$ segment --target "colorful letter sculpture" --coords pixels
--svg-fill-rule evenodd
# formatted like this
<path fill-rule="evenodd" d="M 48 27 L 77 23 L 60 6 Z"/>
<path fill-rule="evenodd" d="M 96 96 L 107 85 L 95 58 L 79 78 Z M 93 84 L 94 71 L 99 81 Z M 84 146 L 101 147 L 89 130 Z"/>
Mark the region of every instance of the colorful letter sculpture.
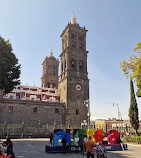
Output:
<path fill-rule="evenodd" d="M 118 131 L 114 130 L 109 130 L 108 133 L 109 134 L 107 138 L 107 141 L 112 144 L 117 144 L 118 143 L 119 135 Z"/>
<path fill-rule="evenodd" d="M 95 129 L 88 129 L 86 130 L 87 136 L 88 139 L 90 135 L 91 136 L 91 140 L 95 142 L 96 142 L 94 136 L 94 135 L 96 131 Z"/>
<path fill-rule="evenodd" d="M 63 138 L 65 135 L 65 131 L 63 130 L 59 130 L 61 131 L 55 132 L 54 139 L 54 146 L 58 146 L 58 141 L 63 139 Z"/>
<path fill-rule="evenodd" d="M 66 139 L 68 144 L 71 145 L 71 141 L 72 142 L 70 138 L 70 133 L 66 133 L 64 130 L 60 130 L 56 132 L 55 131 L 54 140 L 54 146 L 58 146 L 58 141 L 63 139 L 65 136 L 66 134 Z"/>
<path fill-rule="evenodd" d="M 74 140 L 72 141 L 71 145 L 78 145 L 79 138 L 82 133 L 83 136 L 86 135 L 86 131 L 88 130 L 84 129 L 74 129 L 73 136 Z"/>
<path fill-rule="evenodd" d="M 67 152 L 79 152 L 79 147 L 78 149 L 79 143 L 79 139 L 80 135 L 85 136 L 83 135 L 87 136 L 88 139 L 90 135 L 92 139 L 96 144 L 99 140 L 103 141 L 104 137 L 103 130 L 101 129 L 96 130 L 94 129 L 74 129 L 73 132 L 73 139 L 71 142 L 71 136 L 70 129 L 66 129 L 66 132 L 63 130 L 58 129 L 54 131 L 54 146 L 46 146 L 46 152 L 52 153 L 59 152 L 63 152 L 63 147 L 58 145 L 59 140 L 61 140 L 66 136 L 67 143 L 70 144 L 67 147 Z M 115 150 L 122 150 L 122 148 L 125 148 L 123 149 L 127 150 L 127 144 L 123 144 L 123 147 L 122 147 L 120 143 L 118 144 L 119 135 L 118 131 L 114 130 L 109 130 L 108 133 L 107 141 L 104 141 L 103 144 L 104 145 L 106 150 L 114 151 Z M 109 145 L 108 143 L 109 141 Z"/>
<path fill-rule="evenodd" d="M 104 137 L 103 131 L 102 129 L 98 129 L 97 131 L 94 129 L 75 129 L 73 135 L 74 135 L 74 139 L 72 142 L 71 139 L 70 130 L 68 129 L 67 128 L 66 132 L 63 130 L 59 130 L 55 132 L 54 141 L 54 145 L 57 146 L 58 146 L 58 141 L 63 139 L 63 138 L 66 134 L 67 143 L 70 145 L 77 145 L 79 140 L 80 135 L 82 134 L 83 136 L 86 135 L 87 135 L 87 139 L 90 135 L 92 139 L 92 140 L 96 142 L 96 144 L 99 140 L 103 141 Z M 107 141 L 111 144 L 116 144 L 118 143 L 119 135 L 118 131 L 114 130 L 109 130 L 108 133 L 109 134 L 107 138 Z"/>
<path fill-rule="evenodd" d="M 103 134 L 103 130 L 102 129 L 98 129 L 94 134 L 93 136 L 95 139 L 96 144 L 99 140 L 103 141 L 104 135 Z"/>

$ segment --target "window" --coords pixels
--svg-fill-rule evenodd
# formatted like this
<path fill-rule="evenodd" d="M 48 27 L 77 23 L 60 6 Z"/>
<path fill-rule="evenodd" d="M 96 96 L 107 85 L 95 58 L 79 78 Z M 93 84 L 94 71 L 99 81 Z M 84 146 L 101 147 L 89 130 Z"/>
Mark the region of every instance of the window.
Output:
<path fill-rule="evenodd" d="M 13 99 L 13 96 L 11 95 L 10 94 L 9 99 Z"/>
<path fill-rule="evenodd" d="M 75 65 L 75 62 L 72 58 L 71 63 L 71 67 L 73 67 L 74 69 Z"/>
<path fill-rule="evenodd" d="M 13 112 L 13 106 L 9 106 L 9 112 Z"/>
<path fill-rule="evenodd" d="M 110 124 L 110 128 L 112 129 L 112 124 Z"/>
<path fill-rule="evenodd" d="M 66 62 L 65 60 L 64 66 L 64 70 L 66 70 Z"/>
<path fill-rule="evenodd" d="M 59 110 L 58 108 L 55 108 L 55 112 L 56 114 L 60 111 Z"/>
<path fill-rule="evenodd" d="M 61 69 L 63 72 L 63 61 L 61 64 Z"/>
<path fill-rule="evenodd" d="M 83 62 L 81 60 L 79 63 L 79 67 L 80 71 L 83 71 Z"/>
<path fill-rule="evenodd" d="M 54 66 L 54 71 L 56 67 L 57 66 Z"/>
<path fill-rule="evenodd" d="M 79 113 L 79 109 L 76 109 L 76 115 L 80 114 Z"/>
<path fill-rule="evenodd" d="M 50 82 L 47 82 L 47 88 L 50 88 Z"/>
<path fill-rule="evenodd" d="M 56 75 L 56 73 L 57 72 L 53 71 L 53 75 Z"/>
<path fill-rule="evenodd" d="M 101 129 L 101 125 L 99 123 L 99 129 Z"/>

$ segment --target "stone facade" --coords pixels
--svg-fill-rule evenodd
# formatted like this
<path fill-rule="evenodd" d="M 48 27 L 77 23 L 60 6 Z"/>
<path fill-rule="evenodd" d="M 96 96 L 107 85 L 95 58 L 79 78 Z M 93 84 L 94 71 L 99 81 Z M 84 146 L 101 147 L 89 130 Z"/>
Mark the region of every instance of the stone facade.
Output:
<path fill-rule="evenodd" d="M 62 53 L 60 54 L 61 62 L 61 73 L 59 83 L 59 89 L 60 97 L 63 102 L 65 102 L 67 111 L 66 118 L 66 123 L 70 125 L 70 127 L 75 128 L 80 128 L 81 126 L 81 122 L 88 119 L 87 112 L 88 114 L 88 109 L 85 104 L 85 100 L 89 100 L 89 82 L 87 70 L 87 55 L 88 51 L 86 51 L 86 35 L 87 31 L 85 27 L 81 28 L 77 22 L 76 24 L 76 19 L 74 15 L 71 22 L 72 23 L 69 23 L 61 35 L 62 41 Z"/>
<path fill-rule="evenodd" d="M 1 126 L 2 124 L 4 129 L 4 127 L 5 123 L 7 125 L 11 125 L 6 128 L 5 126 L 5 130 L 3 129 L 0 129 L 3 134 L 7 132 L 10 134 L 13 130 L 13 126 L 18 127 L 19 125 L 19 130 L 15 130 L 15 132 L 19 135 L 21 132 L 22 125 L 24 122 L 24 133 L 26 133 L 30 131 L 35 132 L 45 132 L 44 127 L 43 129 L 44 126 L 47 131 L 47 126 L 49 127 L 53 127 L 59 125 L 59 126 L 62 125 L 62 128 L 65 124 L 65 107 L 64 103 L 49 102 L 33 101 L 13 100 L 6 99 L 2 99 L 0 103 L 0 117 L 1 115 L 0 124 Z M 53 131 L 53 129 L 50 130 Z"/>
<path fill-rule="evenodd" d="M 43 74 L 41 79 L 42 83 L 41 85 L 42 87 L 51 88 L 58 88 L 58 80 L 59 82 L 58 72 L 59 60 L 56 59 L 53 55 L 52 49 L 50 52 L 50 55 L 47 57 L 46 58 L 42 64 L 43 66 Z"/>

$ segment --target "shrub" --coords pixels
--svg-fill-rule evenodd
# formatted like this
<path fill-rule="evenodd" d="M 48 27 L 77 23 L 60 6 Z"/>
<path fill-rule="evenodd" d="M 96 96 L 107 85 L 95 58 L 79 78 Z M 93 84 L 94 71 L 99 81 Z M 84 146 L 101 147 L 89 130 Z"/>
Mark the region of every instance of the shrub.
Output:
<path fill-rule="evenodd" d="M 140 144 L 141 142 L 141 136 L 137 136 L 137 140 L 136 141 L 136 137 L 129 136 L 125 136 L 125 141 L 130 142 L 136 143 Z"/>

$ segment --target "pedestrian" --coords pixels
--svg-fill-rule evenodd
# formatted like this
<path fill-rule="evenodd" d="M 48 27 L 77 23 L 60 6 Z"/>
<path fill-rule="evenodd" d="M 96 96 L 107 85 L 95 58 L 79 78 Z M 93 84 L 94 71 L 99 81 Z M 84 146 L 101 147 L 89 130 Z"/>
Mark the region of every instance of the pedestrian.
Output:
<path fill-rule="evenodd" d="M 87 142 L 87 137 L 88 136 L 84 135 L 84 144 L 85 142 L 86 140 Z"/>
<path fill-rule="evenodd" d="M 90 138 L 86 141 L 85 140 L 85 144 L 86 148 L 87 158 L 91 158 L 89 157 L 94 158 L 94 149 L 95 145 L 93 141 L 91 140 L 91 136 L 88 137 Z"/>
<path fill-rule="evenodd" d="M 13 150 L 13 144 L 11 140 L 9 139 L 11 138 L 7 138 L 6 145 L 7 143 L 8 148 Z"/>
<path fill-rule="evenodd" d="M 86 152 L 85 142 L 87 141 L 87 135 L 84 135 L 84 152 Z"/>
<path fill-rule="evenodd" d="M 7 153 L 7 146 L 6 142 L 4 142 L 1 147 L 1 155 L 4 157 L 8 156 L 7 155 L 6 151 Z"/>
<path fill-rule="evenodd" d="M 23 131 L 21 134 L 21 138 L 23 138 Z"/>
<path fill-rule="evenodd" d="M 79 140 L 79 144 L 81 151 L 81 156 L 83 154 L 84 157 L 84 149 L 83 151 L 84 143 L 84 139 L 81 133 Z"/>
<path fill-rule="evenodd" d="M 50 137 L 50 144 L 52 145 L 53 140 L 54 136 L 51 132 Z"/>
<path fill-rule="evenodd" d="M 8 133 L 5 134 L 7 140 L 8 137 Z"/>
<path fill-rule="evenodd" d="M 96 144 L 95 155 L 96 153 L 96 158 L 107 158 L 107 153 L 105 149 L 104 145 L 103 145 L 101 140 L 100 139 L 97 146 Z"/>
<path fill-rule="evenodd" d="M 11 157 L 9 158 L 15 158 L 15 154 L 14 153 L 12 148 L 11 150 L 11 148 L 7 146 L 7 152 L 6 152 L 8 157 L 9 156 Z M 12 156 L 10 156 L 10 155 L 11 155 Z"/>
<path fill-rule="evenodd" d="M 76 146 L 79 147 L 79 137 L 76 135 L 74 139 L 75 143 Z"/>
<path fill-rule="evenodd" d="M 66 154 L 66 144 L 67 146 L 66 134 L 65 136 L 62 140 L 63 149 L 63 153 Z"/>

